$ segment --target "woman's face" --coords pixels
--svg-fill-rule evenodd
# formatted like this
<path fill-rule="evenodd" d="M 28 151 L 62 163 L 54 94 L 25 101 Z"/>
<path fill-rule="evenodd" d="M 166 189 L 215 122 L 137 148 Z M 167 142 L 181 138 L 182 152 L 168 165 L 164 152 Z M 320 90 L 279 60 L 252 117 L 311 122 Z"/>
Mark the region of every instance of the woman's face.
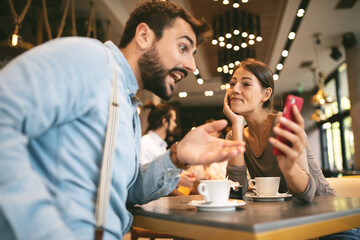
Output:
<path fill-rule="evenodd" d="M 228 89 L 228 93 L 230 100 L 230 105 L 232 111 L 238 114 L 245 115 L 248 113 L 256 111 L 261 110 L 264 102 L 268 99 L 267 94 L 267 90 L 262 88 L 260 82 L 253 74 L 240 66 L 234 73 L 230 82 L 230 88 Z"/>

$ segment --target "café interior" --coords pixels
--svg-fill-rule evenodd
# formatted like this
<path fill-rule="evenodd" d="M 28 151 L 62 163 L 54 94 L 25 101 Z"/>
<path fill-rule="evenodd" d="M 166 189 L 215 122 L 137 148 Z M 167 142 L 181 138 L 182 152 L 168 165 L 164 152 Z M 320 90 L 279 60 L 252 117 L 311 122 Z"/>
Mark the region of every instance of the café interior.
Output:
<path fill-rule="evenodd" d="M 247 58 L 255 58 L 267 64 L 272 69 L 275 82 L 275 90 L 274 101 L 276 110 L 281 111 L 287 95 L 291 94 L 304 98 L 304 104 L 301 113 L 305 121 L 305 129 L 315 157 L 325 176 L 341 196 L 346 197 L 360 198 L 360 121 L 355 120 L 360 118 L 360 19 L 360 1 L 356 0 L 173 0 L 168 0 L 185 8 L 197 18 L 204 18 L 212 28 L 212 36 L 199 46 L 195 58 L 198 69 L 178 84 L 171 100 L 165 101 L 145 90 L 138 94 L 142 103 L 150 100 L 156 103 L 168 103 L 177 110 L 177 127 L 171 141 L 180 141 L 186 133 L 203 124 L 209 119 L 227 119 L 223 113 L 223 101 L 234 67 L 241 61 Z M 131 12 L 141 0 L 63 0 L 59 1 L 45 0 L 10 0 L 0 2 L 0 69 L 17 56 L 38 45 L 55 38 L 70 36 L 83 36 L 97 39 L 103 42 L 111 40 L 118 46 L 123 28 Z M 151 230 L 141 237 L 173 238 L 172 233 L 177 233 L 170 224 L 167 234 L 151 236 Z M 147 111 L 140 106 L 138 110 L 143 130 L 147 127 Z M 356 217 L 349 221 L 358 221 L 360 214 L 358 204 Z M 196 234 L 192 239 L 209 239 Z M 134 222 L 142 227 L 151 225 L 140 225 L 144 218 Z M 280 238 L 253 238 L 247 239 L 282 239 Z M 19 21 L 15 25 L 15 16 Z M 130 233 L 125 238 L 131 239 Z M 11 2 L 15 8 L 9 7 Z M 158 231 L 163 228 L 153 228 Z M 186 238 L 192 235 L 184 234 Z"/>

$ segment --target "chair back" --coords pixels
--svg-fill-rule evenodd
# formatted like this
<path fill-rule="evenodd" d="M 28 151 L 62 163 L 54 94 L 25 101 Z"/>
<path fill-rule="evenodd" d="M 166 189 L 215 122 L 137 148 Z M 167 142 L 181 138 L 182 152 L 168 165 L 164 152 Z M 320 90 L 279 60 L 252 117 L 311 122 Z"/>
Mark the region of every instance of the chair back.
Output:
<path fill-rule="evenodd" d="M 358 177 L 339 177 L 335 178 L 326 178 L 326 179 L 329 183 L 331 187 L 335 189 L 338 196 L 345 197 L 359 197 L 360 199 L 360 178 Z"/>

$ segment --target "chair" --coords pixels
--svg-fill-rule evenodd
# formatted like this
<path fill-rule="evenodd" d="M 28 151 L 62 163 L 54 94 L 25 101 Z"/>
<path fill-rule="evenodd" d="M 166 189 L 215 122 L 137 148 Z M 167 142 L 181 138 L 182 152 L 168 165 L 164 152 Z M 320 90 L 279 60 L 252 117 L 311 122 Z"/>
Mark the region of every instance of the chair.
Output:
<path fill-rule="evenodd" d="M 140 238 L 147 238 L 151 240 L 154 240 L 159 238 L 172 239 L 177 240 L 184 239 L 173 235 L 172 235 L 164 233 L 152 231 L 145 229 L 137 227 L 132 226 L 130 231 L 131 235 L 131 240 L 136 240 Z M 175 189 L 168 195 L 171 196 L 183 196 L 184 194 L 179 191 L 176 189 Z"/>
<path fill-rule="evenodd" d="M 184 238 L 177 237 L 169 234 L 158 232 L 156 232 L 148 230 L 141 228 L 136 227 L 132 227 L 131 230 L 131 240 L 136 240 L 140 238 L 149 238 L 150 240 L 154 240 L 160 238 L 172 239 L 177 240 L 183 239 Z"/>
<path fill-rule="evenodd" d="M 329 183 L 331 187 L 335 189 L 338 196 L 345 197 L 360 197 L 360 178 L 356 176 L 353 177 L 350 176 L 346 177 L 330 178 L 326 178 L 326 179 Z"/>

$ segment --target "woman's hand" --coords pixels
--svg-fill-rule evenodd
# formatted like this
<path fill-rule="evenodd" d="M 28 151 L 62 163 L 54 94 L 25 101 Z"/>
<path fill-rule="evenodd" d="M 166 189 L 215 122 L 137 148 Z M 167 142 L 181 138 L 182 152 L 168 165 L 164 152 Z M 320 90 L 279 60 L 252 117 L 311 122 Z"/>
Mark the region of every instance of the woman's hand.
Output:
<path fill-rule="evenodd" d="M 224 102 L 223 111 L 227 118 L 231 121 L 232 125 L 237 124 L 243 124 L 244 120 L 244 117 L 241 115 L 235 113 L 231 110 L 230 103 L 229 91 L 227 91 L 224 98 Z"/>
<path fill-rule="evenodd" d="M 271 137 L 269 140 L 272 145 L 282 151 L 285 155 L 277 157 L 279 167 L 283 174 L 291 190 L 296 193 L 300 193 L 305 191 L 308 181 L 308 177 L 305 171 L 308 171 L 306 153 L 305 149 L 306 149 L 307 138 L 304 129 L 304 120 L 296 106 L 294 105 L 291 110 L 295 117 L 296 123 L 283 117 L 280 118 L 280 123 L 284 126 L 291 130 L 291 132 L 287 130 L 283 129 L 278 126 L 274 126 L 274 133 L 290 142 L 290 146 L 283 143 L 275 138 Z"/>
<path fill-rule="evenodd" d="M 184 186 L 190 188 L 192 188 L 195 182 L 198 180 L 193 172 L 189 171 L 182 171 L 180 174 L 180 178 L 178 184 L 179 185 Z"/>
<path fill-rule="evenodd" d="M 280 169 L 284 172 L 291 170 L 293 166 L 305 151 L 306 145 L 306 134 L 304 130 L 304 120 L 296 106 L 294 105 L 291 110 L 295 117 L 296 123 L 283 117 L 280 118 L 280 123 L 287 128 L 291 130 L 291 132 L 287 130 L 280 128 L 278 125 L 274 127 L 274 133 L 279 136 L 283 137 L 285 139 L 290 142 L 290 146 L 289 146 L 274 138 L 269 138 L 272 145 L 282 151 L 286 155 L 278 157 L 278 161 Z"/>

